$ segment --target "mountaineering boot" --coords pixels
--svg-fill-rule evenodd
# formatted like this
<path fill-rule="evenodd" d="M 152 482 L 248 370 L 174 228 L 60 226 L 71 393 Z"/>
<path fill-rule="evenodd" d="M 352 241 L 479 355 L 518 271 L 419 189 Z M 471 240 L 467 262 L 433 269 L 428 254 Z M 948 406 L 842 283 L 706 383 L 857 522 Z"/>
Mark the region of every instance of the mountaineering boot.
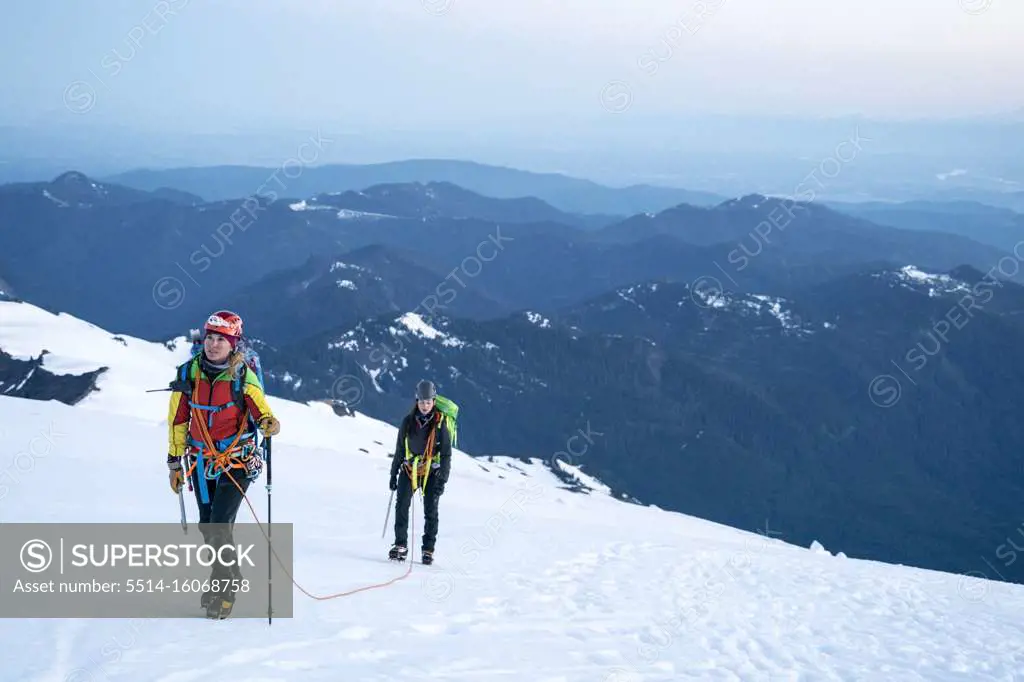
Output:
<path fill-rule="evenodd" d="M 389 552 L 388 559 L 396 561 L 404 561 L 407 556 L 407 548 L 402 545 L 394 545 Z"/>
<path fill-rule="evenodd" d="M 208 594 L 209 596 L 206 605 L 206 617 L 212 619 L 226 619 L 231 613 L 235 599 L 235 587 L 231 583 L 229 579 L 218 579 L 210 578 L 214 581 Z M 204 600 L 207 600 L 207 594 L 204 594 Z"/>
<path fill-rule="evenodd" d="M 428 565 L 432 564 L 433 560 L 433 551 L 423 550 L 422 555 L 422 562 L 424 565 Z"/>
<path fill-rule="evenodd" d="M 215 620 L 225 619 L 230 616 L 234 602 L 234 594 L 230 591 L 222 593 L 216 593 L 211 595 L 211 599 L 206 608 L 206 617 Z"/>

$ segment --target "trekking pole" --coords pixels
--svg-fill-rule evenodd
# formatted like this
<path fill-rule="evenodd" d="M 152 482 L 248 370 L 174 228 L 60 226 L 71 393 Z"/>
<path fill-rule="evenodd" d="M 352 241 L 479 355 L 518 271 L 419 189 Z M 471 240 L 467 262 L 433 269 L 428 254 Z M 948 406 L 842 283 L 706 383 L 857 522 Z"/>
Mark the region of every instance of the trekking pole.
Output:
<path fill-rule="evenodd" d="M 266 437 L 265 442 L 267 473 L 267 481 L 266 485 L 267 497 L 268 557 L 268 625 L 272 625 L 272 565 L 271 538 L 272 530 L 271 507 L 272 471 L 271 456 L 271 437 Z"/>
<path fill-rule="evenodd" d="M 388 520 L 390 516 L 391 506 L 392 508 L 395 492 L 396 491 L 391 491 L 384 526 L 382 530 L 382 539 L 384 539 L 387 528 Z"/>

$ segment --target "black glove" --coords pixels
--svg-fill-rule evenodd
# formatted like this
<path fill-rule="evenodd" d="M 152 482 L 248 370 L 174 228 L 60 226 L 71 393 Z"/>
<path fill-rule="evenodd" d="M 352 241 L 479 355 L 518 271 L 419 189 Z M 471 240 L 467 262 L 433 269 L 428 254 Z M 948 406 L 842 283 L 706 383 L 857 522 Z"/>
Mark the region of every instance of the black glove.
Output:
<path fill-rule="evenodd" d="M 443 479 L 437 478 L 434 482 L 435 491 L 438 496 L 443 495 L 445 488 L 446 483 Z"/>
<path fill-rule="evenodd" d="M 390 477 L 389 487 L 391 491 L 396 491 L 398 487 L 398 479 L 397 475 L 392 475 L 391 479 Z"/>

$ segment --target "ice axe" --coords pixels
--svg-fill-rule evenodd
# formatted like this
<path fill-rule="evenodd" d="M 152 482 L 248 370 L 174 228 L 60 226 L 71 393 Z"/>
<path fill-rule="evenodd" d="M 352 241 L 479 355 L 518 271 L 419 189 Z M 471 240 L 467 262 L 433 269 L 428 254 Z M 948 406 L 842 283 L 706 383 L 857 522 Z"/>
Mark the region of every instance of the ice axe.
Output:
<path fill-rule="evenodd" d="M 388 521 L 390 516 L 390 512 L 393 505 L 395 491 L 391 491 L 384 526 L 382 530 L 382 539 L 384 539 L 387 528 Z"/>
<path fill-rule="evenodd" d="M 181 522 L 184 533 L 187 535 L 188 531 L 187 519 L 186 515 L 183 492 L 183 485 L 182 488 L 179 488 L 178 494 L 180 506 L 181 518 Z"/>
<path fill-rule="evenodd" d="M 184 488 L 184 480 L 178 491 L 179 502 L 181 517 L 181 524 L 184 532 L 187 536 L 188 530 L 187 519 L 185 507 L 183 490 Z M 187 461 L 184 457 L 179 460 L 182 467 L 183 476 L 186 470 L 186 466 Z M 191 491 L 191 480 L 189 480 L 189 487 Z"/>

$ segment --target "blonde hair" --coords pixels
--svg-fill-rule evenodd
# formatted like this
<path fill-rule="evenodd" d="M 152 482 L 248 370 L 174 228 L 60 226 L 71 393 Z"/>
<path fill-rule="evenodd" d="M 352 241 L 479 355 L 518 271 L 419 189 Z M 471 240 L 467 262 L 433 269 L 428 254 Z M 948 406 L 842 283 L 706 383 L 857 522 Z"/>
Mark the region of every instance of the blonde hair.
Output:
<path fill-rule="evenodd" d="M 231 375 L 237 374 L 240 370 L 244 372 L 244 358 L 242 353 L 237 350 L 233 350 L 229 356 L 228 363 Z"/>

